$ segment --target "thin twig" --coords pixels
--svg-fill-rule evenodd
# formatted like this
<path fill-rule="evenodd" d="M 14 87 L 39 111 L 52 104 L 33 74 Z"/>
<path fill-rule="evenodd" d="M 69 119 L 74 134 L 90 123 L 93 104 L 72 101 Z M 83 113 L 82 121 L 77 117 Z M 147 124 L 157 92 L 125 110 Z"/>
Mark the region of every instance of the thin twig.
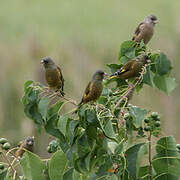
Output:
<path fill-rule="evenodd" d="M 152 135 L 150 130 L 149 138 L 148 136 L 149 146 L 149 168 L 150 180 L 152 180 L 152 160 L 151 147 L 151 142 L 152 144 L 151 139 Z"/>
<path fill-rule="evenodd" d="M 9 166 L 10 168 L 11 166 L 11 168 L 15 175 L 16 175 L 16 170 L 12 165 L 10 161 L 7 157 L 6 155 L 2 150 L 2 154 L 4 158 L 7 162 Z M 13 177 L 14 179 L 14 176 Z M 18 179 L 19 179 L 19 178 L 18 177 Z"/>
<path fill-rule="evenodd" d="M 78 106 L 74 101 L 61 95 L 58 93 L 56 93 L 56 95 L 65 100 L 66 101 L 67 101 L 72 104 L 76 106 Z"/>
<path fill-rule="evenodd" d="M 146 68 L 147 64 L 144 65 L 146 66 L 144 66 L 140 75 L 138 79 L 135 84 L 130 87 L 127 91 L 120 99 L 115 106 L 115 109 L 119 106 L 123 99 L 127 98 L 127 97 L 134 89 L 143 79 L 143 75 L 145 74 L 146 70 Z"/>
<path fill-rule="evenodd" d="M 72 104 L 76 106 L 78 106 L 75 102 L 74 100 L 67 98 L 63 96 L 59 93 L 56 93 L 56 92 L 52 94 L 51 97 L 56 96 L 57 96 Z M 49 92 L 45 89 L 44 87 L 44 92 Z"/>

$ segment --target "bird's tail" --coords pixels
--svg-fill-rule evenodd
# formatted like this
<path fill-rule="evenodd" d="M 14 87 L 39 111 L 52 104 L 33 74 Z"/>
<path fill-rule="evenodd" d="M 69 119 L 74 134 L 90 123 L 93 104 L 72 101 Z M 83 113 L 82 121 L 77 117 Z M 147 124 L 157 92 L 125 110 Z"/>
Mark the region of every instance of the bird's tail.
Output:
<path fill-rule="evenodd" d="M 111 75 L 110 74 L 110 79 L 112 79 L 119 76 L 125 72 L 126 72 L 126 70 L 122 68 L 122 69 L 119 70 Z"/>
<path fill-rule="evenodd" d="M 64 98 L 65 94 L 63 91 L 60 91 L 61 94 Z"/>
<path fill-rule="evenodd" d="M 56 90 L 55 91 L 55 92 L 59 92 L 61 95 L 62 96 L 63 96 L 64 98 L 65 94 L 62 90 L 58 89 Z"/>

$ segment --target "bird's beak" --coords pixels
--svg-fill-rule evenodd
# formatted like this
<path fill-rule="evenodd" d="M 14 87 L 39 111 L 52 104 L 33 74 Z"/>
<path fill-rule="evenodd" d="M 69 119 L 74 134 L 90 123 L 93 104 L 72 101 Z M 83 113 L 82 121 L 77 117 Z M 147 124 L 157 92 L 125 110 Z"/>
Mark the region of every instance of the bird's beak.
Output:
<path fill-rule="evenodd" d="M 149 59 L 147 59 L 147 63 L 151 63 L 151 60 Z"/>
<path fill-rule="evenodd" d="M 112 75 L 108 78 L 111 79 L 116 78 L 118 76 Z"/>
<path fill-rule="evenodd" d="M 155 19 L 154 24 L 157 24 L 158 22 L 158 20 L 156 20 Z"/>
<path fill-rule="evenodd" d="M 29 140 L 28 145 L 32 146 L 34 144 L 32 143 L 34 142 L 30 141 Z"/>
<path fill-rule="evenodd" d="M 44 60 L 41 60 L 40 64 L 44 64 Z"/>
<path fill-rule="evenodd" d="M 108 74 L 106 73 L 104 73 L 104 76 L 108 76 Z"/>

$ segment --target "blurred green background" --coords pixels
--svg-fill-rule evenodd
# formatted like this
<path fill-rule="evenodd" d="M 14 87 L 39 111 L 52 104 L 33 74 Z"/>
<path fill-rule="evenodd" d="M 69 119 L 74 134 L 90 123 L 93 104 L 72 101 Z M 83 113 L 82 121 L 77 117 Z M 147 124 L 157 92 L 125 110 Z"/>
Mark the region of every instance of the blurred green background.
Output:
<path fill-rule="evenodd" d="M 176 78 L 178 84 L 180 84 L 180 77 L 179 68 L 180 62 L 179 58 L 180 54 L 180 0 L 154 0 L 150 1 L 138 0 L 73 0 L 13 0 L 1 1 L 0 10 L 0 103 L 0 137 L 5 137 L 9 139 L 11 143 L 16 143 L 20 140 L 29 135 L 35 135 L 36 139 L 36 151 L 43 156 L 45 155 L 45 147 L 51 139 L 46 134 L 38 134 L 31 120 L 27 119 L 23 112 L 23 106 L 21 102 L 21 98 L 23 94 L 23 86 L 24 82 L 30 79 L 44 83 L 44 73 L 39 61 L 45 56 L 51 56 L 57 63 L 62 68 L 65 80 L 65 91 L 68 97 L 72 97 L 73 100 L 79 101 L 86 85 L 91 77 L 92 73 L 98 69 L 105 69 L 108 73 L 108 69 L 104 66 L 108 63 L 117 63 L 119 47 L 121 42 L 132 38 L 133 33 L 138 24 L 149 14 L 153 14 L 157 15 L 159 22 L 155 29 L 155 33 L 152 39 L 148 45 L 152 50 L 161 50 L 168 55 L 171 60 L 174 67 L 173 73 Z M 135 95 L 131 103 L 151 110 L 160 112 L 162 118 L 163 128 L 163 134 L 175 136 L 179 144 L 180 142 L 180 133 L 179 129 L 180 123 L 179 119 L 180 113 L 180 100 L 179 96 L 180 86 L 169 96 L 149 87 L 145 87 L 140 93 Z"/>

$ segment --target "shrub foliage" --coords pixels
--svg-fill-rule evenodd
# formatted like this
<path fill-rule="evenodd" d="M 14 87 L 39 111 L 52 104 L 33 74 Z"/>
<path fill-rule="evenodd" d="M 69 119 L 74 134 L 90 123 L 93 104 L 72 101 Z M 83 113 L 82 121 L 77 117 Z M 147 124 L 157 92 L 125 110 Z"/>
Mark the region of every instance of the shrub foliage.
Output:
<path fill-rule="evenodd" d="M 31 81 L 27 81 L 24 86 L 24 95 L 22 99 L 25 114 L 36 124 L 39 130 L 44 129 L 49 134 L 55 138 L 47 148 L 48 152 L 53 154 L 49 160 L 44 160 L 30 152 L 26 152 L 18 164 L 22 170 L 22 179 L 44 180 L 42 179 L 59 180 L 99 179 L 122 180 L 146 180 L 153 179 L 159 180 L 166 179 L 177 180 L 180 176 L 180 157 L 179 150 L 174 137 L 170 136 L 162 137 L 161 130 L 160 117 L 158 113 L 133 105 L 128 103 L 135 91 L 139 93 L 145 84 L 153 88 L 157 88 L 169 95 L 172 90 L 177 86 L 175 80 L 171 75 L 172 66 L 171 62 L 163 52 L 151 50 L 142 43 L 138 44 L 132 41 L 126 41 L 121 44 L 119 54 L 119 59 L 117 64 L 106 64 L 112 74 L 117 71 L 123 64 L 141 54 L 145 53 L 149 55 L 151 62 L 143 67 L 142 71 L 139 77 L 129 82 L 133 85 L 129 86 L 126 81 L 117 78 L 104 80 L 104 87 L 102 95 L 95 104 L 86 104 L 79 109 L 77 116 L 71 112 L 66 112 L 62 111 L 62 107 L 67 103 L 75 104 L 73 100 L 60 97 L 58 93 L 53 92 L 49 93 L 46 88 L 39 83 Z M 19 171 L 16 176 L 16 166 L 12 167 L 7 163 L 2 163 L 5 167 L 0 170 L 0 179 L 5 180 L 13 177 L 20 178 Z M 4 149 L 2 143 L 0 155 L 8 159 L 9 151 Z M 13 160 L 18 161 L 14 156 Z"/>

